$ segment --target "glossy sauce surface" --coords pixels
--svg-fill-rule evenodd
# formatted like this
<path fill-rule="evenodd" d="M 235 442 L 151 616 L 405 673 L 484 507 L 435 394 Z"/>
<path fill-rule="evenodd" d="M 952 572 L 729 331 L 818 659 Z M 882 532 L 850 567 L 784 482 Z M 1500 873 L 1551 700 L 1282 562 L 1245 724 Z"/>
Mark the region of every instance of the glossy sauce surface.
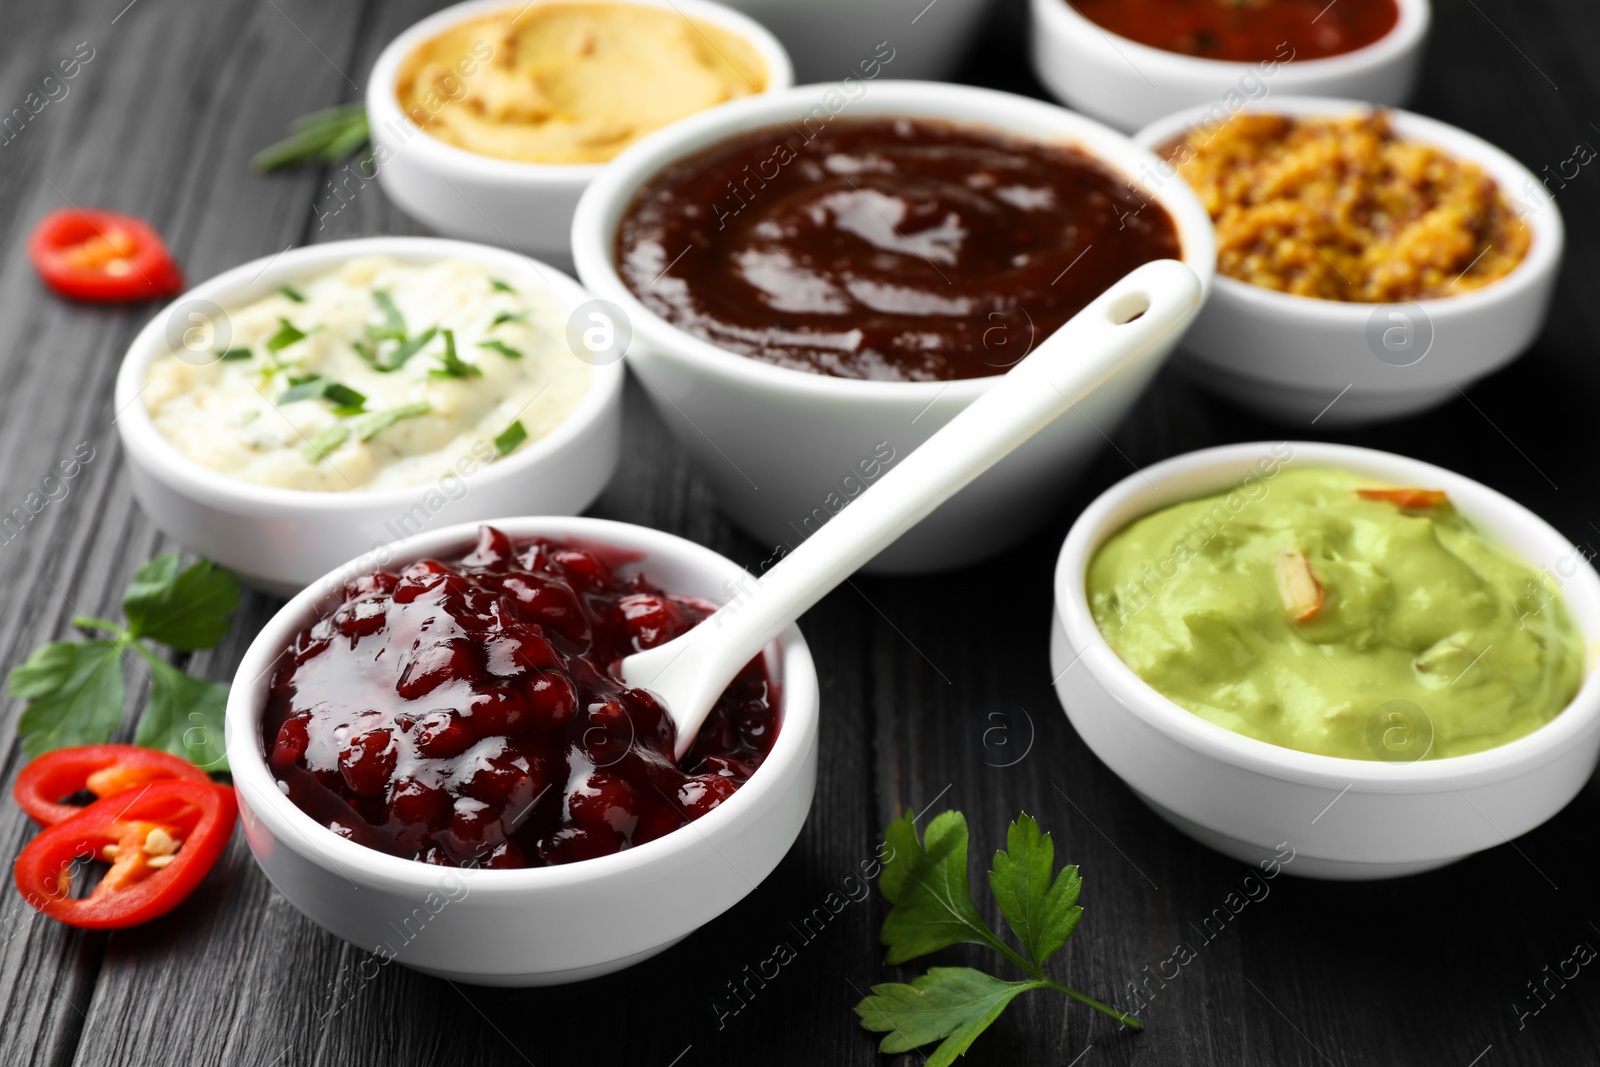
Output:
<path fill-rule="evenodd" d="M 1399 22 L 1399 9 L 1395 0 L 1242 0 L 1070 0 L 1073 7 L 1092 22 L 1118 35 L 1158 49 L 1204 58 L 1237 62 L 1308 60 L 1343 54 L 1368 46 L 1388 34 Z"/>
<path fill-rule="evenodd" d="M 623 578 L 604 560 L 605 551 L 537 539 L 514 545 L 501 532 L 485 526 L 475 551 L 455 564 L 423 559 L 396 574 L 380 571 L 349 582 L 336 609 L 300 633 L 273 676 L 263 727 L 265 751 L 279 786 L 296 805 L 339 835 L 389 854 L 441 865 L 511 868 L 563 863 L 604 855 L 662 836 L 715 808 L 749 778 L 769 753 L 778 728 L 777 694 L 760 657 L 749 663 L 719 700 L 687 757 L 673 764 L 674 727 L 653 698 L 616 680 L 613 664 L 630 653 L 665 642 L 695 626 L 715 609 L 699 599 L 668 595 L 639 574 Z"/>
<path fill-rule="evenodd" d="M 1105 165 L 1072 147 L 1022 139 L 996 130 L 932 120 L 835 118 L 748 131 L 666 168 L 641 188 L 618 230 L 617 260 L 623 280 L 642 302 L 671 323 L 724 349 L 794 369 L 843 377 L 911 381 L 983 377 L 1003 372 L 1125 273 L 1148 261 L 1181 255 L 1176 229 L 1166 211 Z"/>

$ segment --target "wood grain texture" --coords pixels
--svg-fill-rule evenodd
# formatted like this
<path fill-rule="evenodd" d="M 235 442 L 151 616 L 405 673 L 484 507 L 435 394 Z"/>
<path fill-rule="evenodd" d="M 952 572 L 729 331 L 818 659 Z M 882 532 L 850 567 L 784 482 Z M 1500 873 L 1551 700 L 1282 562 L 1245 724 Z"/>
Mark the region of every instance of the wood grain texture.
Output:
<path fill-rule="evenodd" d="M 961 808 L 972 823 L 975 882 L 1017 810 L 1034 813 L 1086 876 L 1084 924 L 1059 966 L 1065 981 L 1120 1004 L 1143 999 L 1143 1034 L 1041 994 L 1022 999 L 963 1061 L 981 1064 L 1531 1065 L 1596 1063 L 1600 1042 L 1600 975 L 1587 969 L 1520 1022 L 1513 1005 L 1580 941 L 1600 946 L 1595 849 L 1600 789 L 1592 783 L 1565 812 L 1534 833 L 1446 870 L 1389 884 L 1337 885 L 1282 879 L 1233 916 L 1222 905 L 1250 872 L 1171 831 L 1086 751 L 1060 713 L 1048 671 L 1049 572 L 1070 519 L 1104 486 L 1162 457 L 1209 444 L 1290 436 L 1341 440 L 1413 454 L 1480 478 L 1543 514 L 1581 545 L 1600 545 L 1591 413 L 1600 394 L 1600 305 L 1588 291 L 1600 267 L 1600 171 L 1590 166 L 1556 193 L 1570 232 L 1566 267 L 1549 327 L 1528 357 L 1438 411 L 1386 427 L 1341 434 L 1257 422 L 1167 372 L 1080 481 L 1061 486 L 1058 518 L 1003 560 L 919 580 L 855 578 L 802 620 L 821 674 L 824 708 L 817 803 L 795 850 L 744 902 L 670 951 L 623 974 L 567 988 L 515 992 L 456 986 L 373 960 L 310 924 L 270 889 L 238 839 L 218 871 L 180 912 L 136 931 L 87 936 L 36 917 L 10 889 L 0 896 L 0 1064 L 538 1064 L 886 1064 L 850 1010 L 871 984 L 916 973 L 883 965 L 875 936 L 885 908 L 858 880 L 888 820 L 905 810 Z M 95 51 L 69 89 L 0 150 L 0 517 L 26 502 L 81 441 L 95 451 L 65 492 L 0 541 L 0 656 L 9 668 L 83 612 L 110 615 L 133 568 L 168 545 L 130 499 L 112 419 L 112 380 L 121 352 L 152 310 L 73 307 L 42 293 L 21 246 L 40 213 L 68 202 L 143 213 L 163 231 L 193 280 L 297 244 L 379 233 L 422 233 L 368 180 L 341 169 L 256 176 L 246 162 L 297 114 L 359 97 L 379 48 L 436 4 L 415 0 L 330 4 L 305 0 L 11 4 L 0 21 L 0 114 L 83 41 Z M 1439 5 L 1418 109 L 1483 135 L 1538 170 L 1600 140 L 1600 80 L 1592 61 L 1600 10 L 1582 0 L 1476 0 Z M 635 388 L 628 388 L 625 464 L 592 513 L 668 529 L 757 567 L 769 552 L 730 527 Z M 960 79 L 1039 95 L 1025 63 L 1026 4 L 1000 0 Z M 224 681 L 277 601 L 249 593 L 230 640 L 188 664 L 205 677 Z M 0 840 L 14 855 L 32 829 L 11 804 L 0 805 Z M 10 702 L 1 743 L 8 784 L 20 765 Z M 757 974 L 781 943 L 795 956 L 770 979 Z M 126 736 L 146 686 L 131 674 Z M 986 963 L 978 952 L 952 950 L 948 960 Z M 1194 957 L 1170 977 L 1179 945 Z"/>

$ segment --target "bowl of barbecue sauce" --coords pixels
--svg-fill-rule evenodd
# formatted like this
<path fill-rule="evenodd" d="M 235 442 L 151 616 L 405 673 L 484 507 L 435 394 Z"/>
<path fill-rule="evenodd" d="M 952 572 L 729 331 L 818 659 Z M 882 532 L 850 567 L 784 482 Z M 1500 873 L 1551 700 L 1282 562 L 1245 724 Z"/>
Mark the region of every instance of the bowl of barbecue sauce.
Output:
<path fill-rule="evenodd" d="M 845 86 L 812 86 L 724 107 L 652 137 L 622 155 L 582 203 L 574 223 L 574 254 L 586 285 L 624 318 L 632 339 L 626 355 L 666 423 L 695 458 L 729 516 L 780 554 L 806 538 L 1118 278 L 1152 259 L 1182 259 L 1209 285 L 1215 255 L 1211 228 L 1197 199 L 1180 182 L 1149 188 L 1155 158 L 1104 126 L 1053 106 L 993 91 L 924 83 L 880 83 L 852 98 Z M 1065 485 L 1101 446 L 1147 383 L 1127 374 L 1104 387 L 936 511 L 873 562 L 876 572 L 925 572 L 971 563 L 1017 543 L 1049 516 Z"/>

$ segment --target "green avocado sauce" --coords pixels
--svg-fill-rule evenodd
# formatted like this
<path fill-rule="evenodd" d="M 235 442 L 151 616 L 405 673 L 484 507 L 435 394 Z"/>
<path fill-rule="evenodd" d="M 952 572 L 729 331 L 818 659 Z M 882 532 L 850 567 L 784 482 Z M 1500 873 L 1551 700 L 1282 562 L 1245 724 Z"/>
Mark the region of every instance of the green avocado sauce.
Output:
<path fill-rule="evenodd" d="M 1484 537 L 1445 500 L 1368 499 L 1357 491 L 1394 488 L 1344 470 L 1274 467 L 1272 477 L 1247 479 L 1238 489 L 1157 510 L 1117 532 L 1097 552 L 1088 568 L 1087 591 L 1094 620 L 1119 658 L 1155 689 L 1196 715 L 1240 734 L 1289 748 L 1330 756 L 1395 761 L 1456 756 L 1505 744 L 1548 722 L 1572 700 L 1584 672 L 1584 643 L 1557 591 L 1555 580 Z"/>

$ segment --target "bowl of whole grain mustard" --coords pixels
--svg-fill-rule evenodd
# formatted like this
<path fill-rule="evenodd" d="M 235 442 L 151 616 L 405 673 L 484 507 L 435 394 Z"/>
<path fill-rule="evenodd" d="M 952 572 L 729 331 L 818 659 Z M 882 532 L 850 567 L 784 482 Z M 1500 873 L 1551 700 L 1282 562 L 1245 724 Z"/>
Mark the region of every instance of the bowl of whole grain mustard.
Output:
<path fill-rule="evenodd" d="M 1563 808 L 1589 779 L 1600 751 L 1600 691 L 1590 654 L 1600 636 L 1600 577 L 1565 537 L 1509 498 L 1450 471 L 1396 455 L 1343 446 L 1283 441 L 1209 448 L 1158 464 L 1104 492 L 1076 521 L 1059 556 L 1051 652 L 1058 694 L 1079 737 L 1150 806 L 1175 827 L 1223 853 L 1252 862 L 1294 848 L 1296 873 L 1332 879 L 1388 878 L 1441 866 L 1530 830 Z"/>
<path fill-rule="evenodd" d="M 1215 293 L 1184 343 L 1180 366 L 1199 383 L 1235 403 L 1294 425 L 1353 425 L 1427 410 L 1457 396 L 1468 385 L 1517 358 L 1543 327 L 1562 254 L 1565 231 L 1559 210 L 1538 178 L 1510 156 L 1462 130 L 1413 114 L 1346 100 L 1274 97 L 1239 109 L 1218 105 L 1172 114 L 1134 135 L 1163 160 L 1155 182 L 1183 181 L 1198 193 L 1217 231 L 1218 260 Z"/>
<path fill-rule="evenodd" d="M 569 230 L 573 207 L 585 187 L 615 155 L 642 138 L 684 117 L 733 100 L 786 88 L 793 82 L 789 57 L 777 40 L 756 21 L 708 0 L 472 0 L 435 13 L 401 34 L 380 53 L 368 84 L 367 105 L 372 124 L 376 178 L 404 211 L 442 234 L 501 245 L 565 266 L 570 263 Z"/>

